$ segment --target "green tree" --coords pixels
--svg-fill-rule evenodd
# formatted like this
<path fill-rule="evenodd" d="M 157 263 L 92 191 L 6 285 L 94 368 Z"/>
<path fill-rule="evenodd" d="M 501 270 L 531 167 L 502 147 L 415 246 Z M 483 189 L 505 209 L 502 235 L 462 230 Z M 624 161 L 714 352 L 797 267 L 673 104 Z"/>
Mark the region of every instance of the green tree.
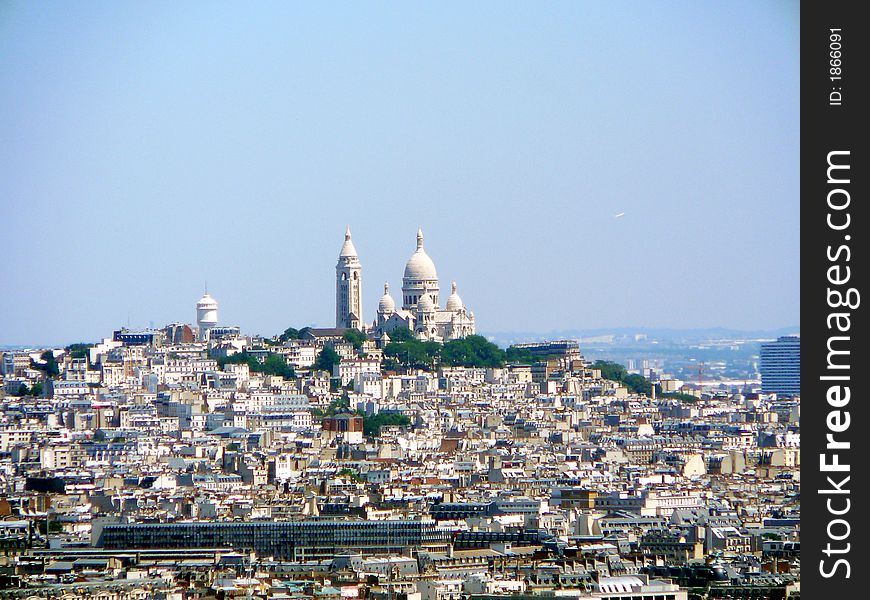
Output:
<path fill-rule="evenodd" d="M 29 391 L 29 395 L 36 397 L 43 395 L 44 388 L 43 383 L 38 381 L 38 382 L 34 383 L 32 387 L 31 387 Z"/>
<path fill-rule="evenodd" d="M 531 351 L 526 348 L 521 348 L 514 346 L 509 346 L 505 352 L 505 360 L 507 363 L 518 364 L 533 364 L 539 360 L 532 355 Z"/>
<path fill-rule="evenodd" d="M 622 382 L 627 373 L 626 369 L 620 364 L 611 361 L 597 360 L 592 366 L 592 368 L 600 370 L 602 378 L 614 381 Z"/>
<path fill-rule="evenodd" d="M 384 356 L 395 361 L 395 362 L 408 368 L 431 370 L 433 361 L 433 358 L 427 350 L 428 346 L 415 338 L 407 341 L 391 341 L 384 349 Z"/>
<path fill-rule="evenodd" d="M 442 351 L 443 347 L 441 343 L 434 341 L 426 341 L 422 343 L 423 349 L 427 356 L 431 359 L 435 359 L 439 357 Z"/>
<path fill-rule="evenodd" d="M 367 480 L 360 475 L 360 473 L 349 468 L 346 467 L 341 469 L 336 473 L 340 477 L 345 477 L 349 479 L 354 482 L 363 483 Z"/>
<path fill-rule="evenodd" d="M 443 347 L 441 354 L 441 360 L 443 364 L 454 366 L 477 367 L 500 367 L 504 365 L 505 353 L 498 346 L 478 335 L 472 335 L 467 337 L 446 342 Z"/>
<path fill-rule="evenodd" d="M 657 383 L 656 388 L 657 392 L 657 396 L 663 398 L 667 398 L 679 400 L 682 402 L 688 402 L 692 403 L 697 402 L 701 399 L 700 398 L 691 394 L 679 392 L 662 393 L 661 388 Z"/>
<path fill-rule="evenodd" d="M 284 377 L 286 379 L 295 379 L 296 375 L 294 370 L 287 362 L 284 356 L 277 354 L 270 354 L 263 363 L 257 365 L 256 371 L 269 375 L 276 375 Z"/>
<path fill-rule="evenodd" d="M 363 417 L 363 431 L 365 436 L 372 437 L 379 435 L 381 427 L 385 426 L 398 425 L 404 427 L 408 427 L 411 422 L 408 416 L 401 413 L 391 412 L 383 412 L 377 414 Z"/>
<path fill-rule="evenodd" d="M 270 353 L 262 363 L 255 356 L 243 351 L 234 354 L 228 357 L 222 357 L 218 359 L 218 365 L 222 369 L 228 364 L 248 364 L 250 371 L 256 373 L 262 373 L 268 375 L 279 375 L 287 379 L 292 379 L 296 378 L 295 370 L 288 364 L 283 355 Z"/>
<path fill-rule="evenodd" d="M 387 333 L 391 342 L 406 342 L 416 340 L 416 338 L 412 332 L 406 327 L 399 327 Z"/>
<path fill-rule="evenodd" d="M 68 345 L 65 349 L 70 356 L 75 359 L 85 358 L 88 357 L 88 350 L 94 346 L 94 344 L 80 342 Z"/>
<path fill-rule="evenodd" d="M 361 350 L 363 343 L 367 340 L 367 336 L 362 332 L 357 329 L 348 329 L 343 336 L 344 340 L 352 344 L 357 351 Z"/>
<path fill-rule="evenodd" d="M 333 348 L 326 346 L 317 356 L 315 363 L 315 368 L 332 374 L 334 365 L 338 364 L 340 361 L 340 357 Z"/>
<path fill-rule="evenodd" d="M 47 527 L 45 520 L 39 520 L 37 527 L 41 534 L 46 534 L 46 528 L 48 528 L 48 533 L 60 533 L 63 529 L 62 523 L 55 521 L 49 521 Z"/>
<path fill-rule="evenodd" d="M 51 350 L 49 350 L 42 353 L 41 358 L 45 363 L 34 363 L 35 368 L 44 372 L 47 377 L 54 378 L 60 374 L 59 367 Z"/>
<path fill-rule="evenodd" d="M 255 371 L 259 366 L 259 361 L 252 355 L 245 351 L 241 351 L 227 357 L 222 357 L 218 358 L 218 365 L 222 370 L 226 364 L 248 364 L 251 371 Z"/>
<path fill-rule="evenodd" d="M 652 385 L 650 381 L 644 377 L 638 374 L 627 374 L 622 382 L 628 389 L 635 393 L 649 396 L 652 392 Z"/>
<path fill-rule="evenodd" d="M 652 385 L 650 381 L 641 375 L 635 374 L 629 374 L 625 368 L 620 364 L 611 361 L 597 360 L 591 368 L 600 369 L 602 378 L 622 383 L 627 388 L 631 391 L 637 394 L 651 395 L 652 389 Z"/>
<path fill-rule="evenodd" d="M 18 388 L 13 394 L 15 396 L 21 397 L 25 396 L 29 393 L 29 389 L 27 385 L 23 383 L 21 383 Z"/>
<path fill-rule="evenodd" d="M 350 408 L 349 399 L 343 395 L 342 397 L 332 401 L 326 409 L 322 410 L 315 408 L 311 410 L 313 416 L 318 417 L 332 416 L 342 412 L 349 412 Z"/>
<path fill-rule="evenodd" d="M 292 327 L 289 327 L 278 337 L 279 341 L 283 343 L 291 339 L 300 339 L 302 333 L 308 328 L 303 328 L 302 330 L 298 330 Z"/>

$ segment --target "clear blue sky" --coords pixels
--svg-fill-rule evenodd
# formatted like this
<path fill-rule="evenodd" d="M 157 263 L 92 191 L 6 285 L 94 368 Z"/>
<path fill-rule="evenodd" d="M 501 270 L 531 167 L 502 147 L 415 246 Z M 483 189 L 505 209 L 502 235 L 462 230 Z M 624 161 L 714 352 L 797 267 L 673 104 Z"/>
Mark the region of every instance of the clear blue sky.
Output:
<path fill-rule="evenodd" d="M 248 333 L 274 334 L 289 326 L 334 324 L 334 268 L 345 226 L 350 224 L 363 266 L 365 318 L 372 321 L 384 280 L 397 292 L 420 226 L 441 279 L 443 302 L 454 279 L 483 332 L 629 326 L 775 328 L 799 323 L 799 3 L 745 2 L 437 2 L 427 3 L 3 2 L 0 7 L 0 344 L 57 343 L 98 339 L 130 320 L 133 327 L 192 321 L 205 279 L 220 304 L 221 323 L 239 325 Z"/>

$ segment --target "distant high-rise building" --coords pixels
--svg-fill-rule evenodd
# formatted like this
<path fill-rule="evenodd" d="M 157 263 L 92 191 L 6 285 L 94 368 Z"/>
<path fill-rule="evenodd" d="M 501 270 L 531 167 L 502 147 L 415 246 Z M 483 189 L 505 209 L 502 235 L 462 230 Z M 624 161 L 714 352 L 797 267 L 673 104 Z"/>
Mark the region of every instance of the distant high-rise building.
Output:
<path fill-rule="evenodd" d="M 792 396 L 800 394 L 800 338 L 796 336 L 783 336 L 772 342 L 764 343 L 761 346 L 760 358 L 761 362 L 760 367 L 762 382 L 762 393 L 776 393 L 780 395 Z"/>

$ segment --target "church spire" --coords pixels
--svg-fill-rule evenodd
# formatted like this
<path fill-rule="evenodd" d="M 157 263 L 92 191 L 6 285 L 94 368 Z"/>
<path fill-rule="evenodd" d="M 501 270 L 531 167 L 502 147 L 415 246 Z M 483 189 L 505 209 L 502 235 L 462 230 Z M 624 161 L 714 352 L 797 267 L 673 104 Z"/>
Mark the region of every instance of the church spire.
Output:
<path fill-rule="evenodd" d="M 357 257 L 357 252 L 353 243 L 351 232 L 348 225 L 344 237 L 344 242 L 340 253 L 340 257 Z"/>
<path fill-rule="evenodd" d="M 417 237 L 417 250 L 421 250 L 423 247 L 423 233 L 421 228 L 418 228 Z"/>

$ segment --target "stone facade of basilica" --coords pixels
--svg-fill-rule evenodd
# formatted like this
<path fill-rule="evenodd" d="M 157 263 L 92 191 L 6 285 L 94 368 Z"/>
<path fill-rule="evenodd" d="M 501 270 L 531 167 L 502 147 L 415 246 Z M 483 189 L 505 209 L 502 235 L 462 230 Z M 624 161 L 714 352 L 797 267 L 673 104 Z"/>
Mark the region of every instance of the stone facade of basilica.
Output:
<path fill-rule="evenodd" d="M 461 338 L 475 333 L 474 314 L 465 307 L 454 282 L 449 296 L 444 307 L 440 307 L 440 286 L 434 263 L 425 251 L 422 231 L 418 231 L 416 249 L 405 265 L 402 283 L 402 307 L 398 308 L 389 291 L 389 284 L 384 284 L 384 294 L 379 301 L 376 318 L 370 326 L 364 325 L 362 319 L 362 273 L 359 258 L 348 228 L 336 268 L 336 327 L 349 327 L 364 330 L 370 334 L 381 336 L 399 328 L 407 328 L 422 340 L 445 341 Z"/>

